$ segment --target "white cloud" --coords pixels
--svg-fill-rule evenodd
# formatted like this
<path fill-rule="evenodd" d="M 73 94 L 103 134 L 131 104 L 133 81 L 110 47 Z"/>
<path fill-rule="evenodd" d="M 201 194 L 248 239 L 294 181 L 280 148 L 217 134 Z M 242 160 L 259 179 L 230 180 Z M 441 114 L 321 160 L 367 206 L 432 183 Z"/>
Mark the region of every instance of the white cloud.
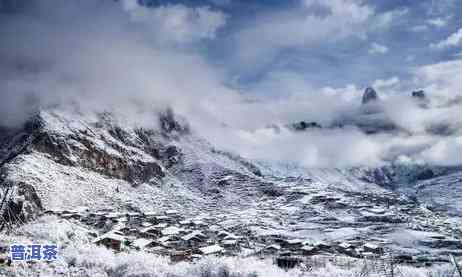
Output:
<path fill-rule="evenodd" d="M 454 7 L 455 3 L 460 0 L 431 0 L 429 5 L 428 6 L 427 12 L 429 15 L 433 15 L 444 14 Z"/>
<path fill-rule="evenodd" d="M 384 54 L 388 52 L 389 50 L 389 48 L 387 46 L 379 44 L 375 42 L 371 44 L 369 51 L 370 54 Z"/>
<path fill-rule="evenodd" d="M 409 29 L 413 32 L 423 32 L 428 30 L 429 29 L 427 25 L 417 25 L 412 27 Z"/>
<path fill-rule="evenodd" d="M 456 59 L 454 60 L 448 61 L 422 66 L 415 69 L 414 72 L 416 78 L 415 83 L 422 87 L 427 86 L 429 91 L 434 91 L 438 94 L 443 95 L 447 98 L 452 98 L 462 94 L 462 90 L 460 89 L 462 86 L 462 79 L 459 77 L 462 76 L 462 59 Z"/>
<path fill-rule="evenodd" d="M 399 24 L 399 19 L 406 15 L 409 11 L 409 10 L 404 8 L 402 9 L 398 9 L 385 12 L 381 13 L 375 13 L 374 19 L 371 22 L 370 28 L 375 29 L 379 29 L 386 28 L 395 24 Z"/>
<path fill-rule="evenodd" d="M 343 20 L 353 23 L 363 22 L 367 20 L 371 16 L 375 13 L 370 6 L 364 5 L 357 1 L 353 0 L 306 0 L 303 2 L 305 8 L 309 10 L 316 6 L 320 6 L 328 9 L 332 14 L 332 16 L 339 17 L 343 16 L 348 17 Z"/>
<path fill-rule="evenodd" d="M 215 38 L 217 30 L 225 25 L 227 16 L 221 12 L 212 10 L 208 7 L 187 7 L 181 4 L 173 5 L 161 6 L 153 8 L 149 8 L 138 5 L 137 0 L 125 0 L 122 2 L 124 8 L 129 14 L 132 21 L 145 24 L 147 28 L 152 30 L 156 37 L 163 43 L 170 43 L 181 44 L 194 43 L 206 39 L 211 39 Z"/>
<path fill-rule="evenodd" d="M 443 49 L 448 48 L 462 46 L 462 28 L 459 29 L 459 30 L 452 34 L 447 38 L 435 44 L 431 44 L 431 48 L 439 49 Z"/>
<path fill-rule="evenodd" d="M 95 2 L 91 0 L 73 1 L 40 1 L 35 2 L 38 7 L 23 15 L 2 20 L 0 36 L 6 40 L 0 44 L 0 71 L 2 78 L 0 88 L 1 96 L 12 100 L 0 102 L 0 123 L 12 125 L 22 123 L 35 108 L 31 101 L 43 106 L 59 104 L 75 103 L 99 110 L 112 109 L 134 114 L 144 111 L 152 114 L 154 110 L 171 106 L 180 113 L 191 113 L 191 118 L 205 116 L 213 120 L 215 111 L 208 106 L 210 102 L 225 104 L 235 102 L 237 93 L 223 85 L 219 71 L 212 67 L 194 45 L 183 45 L 181 49 L 170 47 L 172 43 L 188 43 L 211 37 L 221 21 L 219 15 L 207 9 L 178 6 L 159 7 L 151 11 L 140 10 L 136 3 L 125 1 L 124 11 L 117 2 L 109 1 Z M 149 24 L 152 19 L 159 24 Z"/>
<path fill-rule="evenodd" d="M 439 18 L 435 18 L 427 20 L 427 22 L 428 24 L 438 28 L 441 28 L 447 26 L 449 20 L 448 18 L 444 18 L 438 17 Z"/>
<path fill-rule="evenodd" d="M 428 149 L 424 151 L 420 154 L 420 158 L 428 162 L 433 164 L 437 164 L 447 166 L 454 166 L 462 164 L 462 136 L 456 136 L 442 139 L 438 141 Z"/>
<path fill-rule="evenodd" d="M 412 27 L 409 29 L 413 32 L 422 32 L 427 31 L 431 28 L 429 27 L 441 28 L 446 27 L 449 23 L 452 17 L 453 16 L 447 16 L 443 17 L 436 17 L 427 19 L 424 24 L 420 24 Z"/>
<path fill-rule="evenodd" d="M 387 79 L 384 80 L 380 79 L 374 81 L 372 86 L 378 90 L 387 89 L 395 87 L 400 84 L 400 80 L 398 77 L 394 76 L 394 77 Z"/>
<path fill-rule="evenodd" d="M 300 8 L 269 13 L 257 18 L 252 24 L 237 33 L 235 40 L 237 46 L 238 60 L 243 64 L 250 67 L 271 61 L 280 50 L 291 48 L 304 49 L 351 38 L 365 39 L 369 33 L 386 28 L 394 23 L 396 18 L 405 14 L 406 10 L 399 10 L 382 13 L 377 13 L 373 7 L 364 3 L 363 1 L 349 0 L 304 0 Z"/>
<path fill-rule="evenodd" d="M 373 165 L 377 165 L 381 164 L 382 152 L 381 140 L 376 140 L 370 139 L 365 135 L 358 131 L 353 129 L 347 130 L 316 130 L 304 133 L 295 133 L 286 129 L 282 129 L 278 132 L 268 128 L 251 131 L 240 131 L 236 133 L 228 135 L 227 139 L 228 143 L 232 141 L 238 141 L 239 147 L 242 155 L 249 158 L 274 162 L 282 162 L 297 163 L 303 166 L 311 168 L 342 167 L 347 167 L 364 164 Z"/>

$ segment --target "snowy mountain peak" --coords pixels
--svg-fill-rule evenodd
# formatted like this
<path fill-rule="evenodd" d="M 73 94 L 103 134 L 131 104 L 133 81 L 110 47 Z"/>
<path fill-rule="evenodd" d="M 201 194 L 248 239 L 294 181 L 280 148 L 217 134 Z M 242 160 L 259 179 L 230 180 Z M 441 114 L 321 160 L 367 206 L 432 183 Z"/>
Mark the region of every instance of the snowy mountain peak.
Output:
<path fill-rule="evenodd" d="M 379 98 L 377 92 L 371 87 L 367 87 L 363 95 L 362 99 L 362 103 L 363 105 L 366 104 L 377 101 Z"/>

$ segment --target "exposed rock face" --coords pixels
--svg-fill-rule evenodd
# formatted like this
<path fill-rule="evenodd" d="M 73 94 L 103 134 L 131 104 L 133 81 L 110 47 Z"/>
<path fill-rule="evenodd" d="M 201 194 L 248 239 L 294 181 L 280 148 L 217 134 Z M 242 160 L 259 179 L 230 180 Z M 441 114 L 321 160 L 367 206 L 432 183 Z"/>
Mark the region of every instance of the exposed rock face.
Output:
<path fill-rule="evenodd" d="M 413 165 L 406 168 L 401 165 L 389 165 L 376 168 L 366 170 L 362 176 L 362 179 L 365 181 L 377 184 L 381 186 L 389 188 L 394 189 L 398 188 L 401 182 L 412 183 L 416 183 L 421 181 L 426 180 L 450 173 L 457 170 L 456 168 L 452 169 L 443 167 L 431 167 L 428 165 Z"/>
<path fill-rule="evenodd" d="M 365 91 L 362 98 L 362 103 L 363 105 L 366 104 L 377 101 L 379 98 L 377 92 L 371 87 L 367 87 Z"/>
<path fill-rule="evenodd" d="M 36 192 L 33 186 L 32 186 L 22 182 L 15 185 L 9 187 L 9 189 L 4 189 L 3 195 L 1 195 L 3 200 L 2 205 L 0 208 L 1 214 L 3 219 L 6 223 L 19 221 L 24 222 L 35 218 L 43 209 L 41 201 Z"/>
<path fill-rule="evenodd" d="M 319 123 L 315 122 L 310 122 L 300 121 L 300 122 L 293 124 L 292 123 L 292 128 L 297 131 L 303 131 L 309 129 L 321 129 L 322 127 Z"/>
<path fill-rule="evenodd" d="M 245 180 L 255 181 L 261 174 L 259 168 L 237 155 L 215 149 L 208 143 L 191 132 L 187 124 L 169 109 L 153 119 L 158 121 L 157 127 L 136 126 L 108 113 L 98 114 L 83 114 L 67 110 L 51 109 L 41 112 L 22 128 L 0 134 L 0 166 L 4 175 L 0 190 L 5 187 L 7 182 L 17 190 L 21 191 L 18 183 L 36 190 L 42 204 L 36 204 L 35 208 L 42 205 L 47 209 L 59 207 L 66 209 L 95 202 L 95 206 L 105 206 L 116 199 L 118 205 L 135 206 L 137 210 L 142 202 L 144 206 L 153 207 L 168 198 L 175 205 L 193 198 L 194 193 L 200 193 L 195 199 L 203 199 L 202 193 L 213 190 L 215 186 L 213 180 L 228 175 L 242 174 L 242 178 L 236 179 L 236 183 Z M 24 209 L 21 201 L 10 202 L 10 196 L 7 202 L 18 213 Z M 254 194 L 262 194 L 260 190 L 255 190 Z M 178 203 L 173 199 L 181 199 Z M 228 201 L 234 201 L 231 197 Z"/>
<path fill-rule="evenodd" d="M 37 130 L 34 134 L 35 138 L 31 148 L 34 150 L 48 154 L 57 162 L 69 166 L 79 166 L 90 169 L 102 174 L 112 177 L 125 180 L 135 184 L 149 181 L 150 178 L 155 177 L 162 178 L 164 174 L 162 167 L 156 160 L 149 160 L 133 159 L 132 156 L 136 150 L 127 145 L 125 140 L 129 140 L 129 135 L 116 128 L 109 129 L 109 133 L 117 141 L 111 141 L 110 138 L 101 136 L 96 138 L 89 133 L 79 135 L 75 134 L 71 134 L 67 136 L 61 136 L 41 130 Z M 97 145 L 98 141 L 102 141 L 111 146 L 111 148 L 117 151 L 107 151 Z"/>
<path fill-rule="evenodd" d="M 422 90 L 416 90 L 418 91 L 413 91 L 412 93 L 412 97 L 418 99 L 422 100 L 426 98 L 426 95 L 424 91 Z"/>

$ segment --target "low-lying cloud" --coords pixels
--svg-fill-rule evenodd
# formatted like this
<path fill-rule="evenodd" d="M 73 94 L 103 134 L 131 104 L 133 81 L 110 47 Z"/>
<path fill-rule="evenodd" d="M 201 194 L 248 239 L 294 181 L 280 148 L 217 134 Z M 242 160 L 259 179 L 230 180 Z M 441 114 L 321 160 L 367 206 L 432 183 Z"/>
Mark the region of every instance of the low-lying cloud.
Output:
<path fill-rule="evenodd" d="M 226 85 L 233 76 L 227 76 L 226 69 L 212 64 L 204 53 L 208 42 L 217 38 L 230 17 L 217 9 L 206 6 L 191 7 L 178 4 L 148 8 L 138 5 L 137 1 L 69 1 L 33 0 L 14 13 L 8 12 L 0 15 L 0 94 L 0 126 L 18 126 L 38 109 L 58 105 L 77 106 L 80 110 L 113 111 L 139 124 L 153 124 L 155 112 L 168 107 L 187 118 L 196 132 L 204 136 L 217 146 L 256 160 L 298 163 L 307 167 L 329 167 L 374 166 L 399 160 L 442 165 L 454 165 L 462 163 L 461 132 L 461 105 L 447 105 L 457 102 L 458 89 L 461 84 L 458 78 L 462 72 L 462 60 L 420 67 L 414 70 L 415 86 L 425 88 L 429 99 L 425 108 L 409 96 L 410 92 L 398 77 L 374 82 L 380 92 L 382 115 L 399 127 L 400 132 L 367 135 L 355 126 L 295 132 L 285 126 L 303 120 L 316 122 L 329 127 L 341 118 L 355 118 L 360 115 L 363 89 L 353 84 L 342 88 L 314 87 L 299 74 L 289 71 L 275 71 L 251 86 L 241 89 Z M 350 0 L 346 11 L 339 7 L 341 1 L 304 1 L 305 9 L 316 7 L 316 11 L 331 10 L 324 18 L 305 14 L 294 19 L 325 24 L 332 29 L 318 36 L 324 37 L 337 30 L 331 17 L 345 17 L 346 24 L 339 34 L 345 36 L 367 32 L 366 26 L 373 21 L 375 27 L 388 25 L 393 14 L 381 14 L 372 19 L 376 12 L 371 8 Z M 238 56 L 247 56 L 246 44 L 263 37 L 263 41 L 278 37 L 278 28 L 287 23 L 287 17 L 279 14 L 273 24 L 262 29 L 260 22 L 236 33 L 242 45 L 236 49 Z M 442 125 L 455 128 L 449 135 L 441 136 L 429 133 L 429 127 Z M 305 33 L 287 42 L 304 45 L 314 35 Z"/>

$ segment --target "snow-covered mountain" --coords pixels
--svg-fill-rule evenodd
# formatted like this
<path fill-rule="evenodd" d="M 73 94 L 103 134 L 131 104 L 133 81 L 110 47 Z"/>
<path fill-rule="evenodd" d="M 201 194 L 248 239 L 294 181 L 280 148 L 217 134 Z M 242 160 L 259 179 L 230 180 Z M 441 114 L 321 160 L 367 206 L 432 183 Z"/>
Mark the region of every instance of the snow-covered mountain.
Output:
<path fill-rule="evenodd" d="M 323 129 L 329 129 L 356 128 L 360 131 L 368 135 L 381 134 L 406 135 L 412 135 L 416 131 L 402 125 L 393 115 L 392 106 L 401 104 L 398 102 L 386 103 L 373 88 L 369 87 L 364 91 L 361 101 L 361 105 L 355 109 L 351 109 L 345 112 L 341 112 L 328 123 L 317 122 L 309 119 L 306 119 L 284 126 L 295 131 L 305 131 Z M 423 114 L 432 112 L 431 108 L 435 110 L 441 109 L 443 113 L 451 110 L 443 110 L 461 106 L 459 99 L 441 103 L 430 108 L 430 99 L 423 90 L 412 91 L 408 97 L 403 97 L 399 100 L 406 103 L 410 106 L 409 116 L 415 116 L 413 113 Z M 439 120 L 429 120 L 423 131 L 428 135 L 443 136 L 448 136 L 458 132 L 460 130 L 461 124 L 459 120 L 448 121 L 443 118 Z"/>
<path fill-rule="evenodd" d="M 275 243 L 284 245 L 296 253 L 315 252 L 340 253 L 357 257 L 368 251 L 367 244 L 376 245 L 385 252 L 427 260 L 444 258 L 447 254 L 462 255 L 460 250 L 462 234 L 460 213 L 462 192 L 460 186 L 462 171 L 455 167 L 435 167 L 420 165 L 391 165 L 378 168 L 308 169 L 294 164 L 252 161 L 216 148 L 188 127 L 188 123 L 169 110 L 153 117 L 153 128 L 136 127 L 110 113 L 81 113 L 55 108 L 43 110 L 27 122 L 24 127 L 16 130 L 6 129 L 2 132 L 1 144 L 2 202 L 2 212 L 7 226 L 18 221 L 32 221 L 46 214 L 79 218 L 84 217 L 83 223 L 76 220 L 70 222 L 88 229 L 90 233 L 102 233 L 117 227 L 117 221 L 94 223 L 96 215 L 103 213 L 123 214 L 138 213 L 147 218 L 149 214 L 160 214 L 175 210 L 186 220 L 209 220 L 205 232 L 211 231 L 208 227 L 232 233 L 239 238 L 245 237 L 245 246 L 238 248 L 247 252 L 260 251 Z M 346 250 L 339 247 L 345 243 L 353 245 Z M 215 242 L 225 247 L 224 242 L 216 238 Z M 126 233 L 128 238 L 137 239 L 130 233 Z M 294 248 L 289 244 L 297 242 Z"/>

